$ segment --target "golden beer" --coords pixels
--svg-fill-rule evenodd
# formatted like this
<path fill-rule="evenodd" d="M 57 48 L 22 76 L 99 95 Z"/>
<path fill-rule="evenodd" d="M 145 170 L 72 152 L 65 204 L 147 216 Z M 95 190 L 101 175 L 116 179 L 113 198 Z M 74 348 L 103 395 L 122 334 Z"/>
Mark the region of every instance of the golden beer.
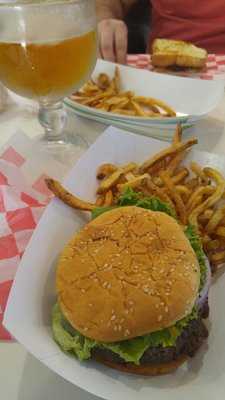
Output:
<path fill-rule="evenodd" d="M 91 72 L 96 60 L 96 31 L 90 31 L 90 32 L 77 36 L 58 41 L 52 41 L 27 43 L 22 41 L 18 42 L 10 42 L 0 43 L 0 81 L 7 87 L 18 94 L 27 97 L 40 100 L 44 98 L 46 102 L 61 98 L 70 93 L 84 82 Z"/>

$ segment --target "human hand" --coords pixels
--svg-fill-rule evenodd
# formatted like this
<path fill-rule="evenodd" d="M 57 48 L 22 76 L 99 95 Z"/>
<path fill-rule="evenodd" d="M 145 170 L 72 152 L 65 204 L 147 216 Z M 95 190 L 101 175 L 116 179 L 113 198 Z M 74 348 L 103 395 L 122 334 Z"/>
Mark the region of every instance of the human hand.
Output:
<path fill-rule="evenodd" d="M 127 48 L 128 36 L 127 27 L 125 23 L 121 20 L 115 19 L 105 19 L 100 21 L 98 25 L 99 47 L 99 55 L 100 57 L 109 61 L 116 62 L 122 64 L 126 63 Z"/>

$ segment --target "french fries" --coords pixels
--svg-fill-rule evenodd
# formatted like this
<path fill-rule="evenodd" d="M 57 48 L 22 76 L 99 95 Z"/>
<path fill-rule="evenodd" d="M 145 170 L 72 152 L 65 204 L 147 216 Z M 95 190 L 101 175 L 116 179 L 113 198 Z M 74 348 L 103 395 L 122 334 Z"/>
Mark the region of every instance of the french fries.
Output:
<path fill-rule="evenodd" d="M 152 181 L 150 177 L 149 178 L 147 181 L 147 188 L 149 189 L 148 194 L 149 195 L 153 195 L 157 197 L 163 201 L 164 201 L 169 204 L 173 209 L 174 207 L 174 205 L 172 201 L 168 195 L 163 189 L 159 187 Z"/>
<path fill-rule="evenodd" d="M 187 153 L 197 141 L 194 137 L 182 143 L 182 129 L 178 126 L 171 145 L 148 159 L 139 165 L 133 162 L 120 166 L 109 163 L 105 163 L 99 166 L 96 176 L 98 181 L 96 204 L 86 202 L 67 192 L 58 182 L 51 179 L 46 180 L 48 187 L 58 197 L 67 204 L 76 209 L 90 211 L 96 207 L 116 205 L 121 194 L 126 188 L 131 188 L 137 192 L 142 192 L 144 196 L 155 196 L 167 203 L 176 212 L 178 220 L 183 226 L 190 224 L 195 226 L 202 240 L 204 250 L 211 264 L 214 273 L 225 261 L 225 179 L 219 171 L 211 167 L 203 168 L 196 162 L 192 162 L 188 165 L 183 165 L 183 161 Z M 118 75 L 113 83 L 103 74 L 98 79 L 98 84 L 110 91 L 113 85 L 119 85 Z M 95 92 L 95 83 L 88 85 L 88 90 Z"/>
<path fill-rule="evenodd" d="M 72 95 L 71 99 L 77 102 L 90 107 L 122 115 L 133 116 L 138 116 L 144 118 L 154 118 L 158 117 L 162 118 L 167 117 L 172 117 L 176 116 L 176 112 L 167 104 L 161 100 L 150 97 L 140 96 L 135 95 L 135 93 L 131 91 L 123 91 L 122 88 L 119 68 L 117 66 L 115 69 L 114 75 L 111 79 L 106 73 L 99 73 L 95 83 L 92 79 L 84 85 L 82 89 Z"/>
<path fill-rule="evenodd" d="M 113 203 L 113 194 L 111 190 L 110 190 L 106 192 L 104 202 L 104 206 L 107 206 L 108 207 L 112 205 Z"/>
<path fill-rule="evenodd" d="M 103 90 L 108 88 L 110 84 L 110 80 L 107 74 L 103 73 L 100 73 L 97 79 L 97 84 L 95 84 L 95 86 L 97 90 L 97 92 L 99 88 Z"/>
<path fill-rule="evenodd" d="M 183 143 L 179 143 L 175 145 L 173 145 L 173 144 L 166 149 L 161 151 L 157 154 L 145 161 L 139 168 L 141 173 L 145 172 L 159 162 L 167 158 L 168 157 L 172 157 L 184 151 L 193 146 L 193 145 L 198 143 L 197 139 L 193 138 Z"/>
<path fill-rule="evenodd" d="M 205 183 L 207 186 L 209 182 L 209 180 L 205 175 L 201 167 L 198 163 L 192 161 L 190 164 L 190 167 L 192 171 L 196 176 L 198 178 L 203 182 L 201 183 Z"/>
<path fill-rule="evenodd" d="M 105 163 L 100 166 L 97 171 L 97 179 L 101 180 L 105 178 L 117 170 L 117 167 L 114 165 L 109 163 Z"/>
<path fill-rule="evenodd" d="M 96 200 L 95 205 L 96 207 L 100 207 L 104 205 L 105 197 L 104 195 L 98 195 Z"/>
<path fill-rule="evenodd" d="M 190 196 L 191 195 L 191 191 L 184 185 L 176 185 L 176 189 L 180 195 L 185 197 L 186 201 L 187 201 L 187 200 Z"/>
<path fill-rule="evenodd" d="M 145 173 L 146 174 L 141 175 L 137 177 L 135 177 L 131 180 L 128 180 L 128 182 L 122 184 L 118 184 L 117 187 L 119 191 L 123 191 L 124 190 L 128 187 L 134 188 L 138 187 L 144 182 L 149 178 L 149 175 Z"/>
<path fill-rule="evenodd" d="M 208 250 L 210 251 L 211 250 L 218 250 L 220 247 L 220 241 L 217 239 L 215 239 L 211 241 L 209 240 L 206 245 Z"/>
<path fill-rule="evenodd" d="M 150 106 L 151 107 L 153 106 L 157 108 L 159 113 L 161 108 L 168 116 L 176 116 L 176 115 L 175 111 L 164 102 L 160 100 L 153 98 L 146 98 L 142 96 L 135 96 L 134 99 L 135 102 L 140 103 L 144 103 L 145 101 L 145 104 Z"/>
<path fill-rule="evenodd" d="M 182 128 L 180 123 L 178 123 L 176 129 L 175 134 L 174 132 L 173 143 L 174 144 L 176 145 L 176 144 L 181 142 L 182 136 Z"/>
<path fill-rule="evenodd" d="M 213 179 L 217 184 L 217 186 L 215 192 L 206 199 L 206 200 L 193 210 L 193 211 L 189 216 L 189 222 L 194 225 L 198 227 L 198 216 L 202 213 L 208 208 L 211 207 L 220 200 L 224 192 L 225 188 L 225 180 L 219 172 L 211 168 L 204 168 L 203 171 L 205 175 Z"/>
<path fill-rule="evenodd" d="M 222 207 L 215 211 L 215 213 L 213 214 L 205 228 L 208 233 L 212 233 L 217 227 L 218 226 L 225 215 L 225 206 Z"/>
<path fill-rule="evenodd" d="M 97 205 L 82 200 L 78 198 L 69 192 L 57 181 L 53 179 L 49 178 L 45 180 L 48 188 L 54 193 L 56 197 L 57 197 L 61 200 L 66 204 L 75 209 L 87 211 L 92 211 L 96 206 Z"/>
<path fill-rule="evenodd" d="M 139 104 L 137 104 L 139 103 L 133 100 L 130 100 L 130 104 L 131 106 L 134 110 L 136 115 L 141 117 L 145 117 L 146 115 L 146 114 Z"/>
<path fill-rule="evenodd" d="M 201 200 L 205 194 L 212 194 L 214 190 L 214 188 L 210 186 L 201 186 L 194 189 L 194 190 L 191 195 L 187 203 L 187 209 L 189 209 L 190 210 L 195 208 L 198 203 L 198 202 L 199 197 L 201 202 Z"/>
<path fill-rule="evenodd" d="M 221 226 L 217 228 L 216 231 L 216 235 L 220 236 L 224 238 L 225 238 L 225 227 L 223 226 Z"/>
<path fill-rule="evenodd" d="M 121 176 L 122 175 L 131 171 L 136 168 L 136 164 L 131 162 L 132 163 L 130 163 L 123 167 L 121 167 L 114 171 L 109 177 L 105 179 L 101 182 L 97 191 L 98 194 L 103 193 L 107 191 L 117 183 Z"/>
<path fill-rule="evenodd" d="M 181 223 L 185 225 L 187 222 L 187 216 L 184 203 L 171 178 L 168 174 L 168 173 L 164 171 L 161 173 L 161 177 L 165 185 L 168 189 L 168 190 L 170 197 L 174 203 L 178 213 Z"/>
<path fill-rule="evenodd" d="M 212 255 L 211 258 L 212 262 L 216 264 L 217 265 L 225 262 L 225 251 L 221 251 L 223 252 L 219 252 Z"/>
<path fill-rule="evenodd" d="M 173 182 L 173 184 L 178 184 L 183 182 L 186 177 L 188 177 L 189 173 L 188 169 L 186 168 L 182 168 L 175 176 L 171 178 Z"/>

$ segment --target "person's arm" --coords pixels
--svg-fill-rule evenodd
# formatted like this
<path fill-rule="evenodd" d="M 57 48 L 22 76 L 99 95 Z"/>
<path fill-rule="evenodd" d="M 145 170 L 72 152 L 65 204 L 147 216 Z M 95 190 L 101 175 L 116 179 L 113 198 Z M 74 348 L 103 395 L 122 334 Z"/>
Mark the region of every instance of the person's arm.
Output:
<path fill-rule="evenodd" d="M 125 16 L 129 9 L 137 0 L 97 0 L 96 4 L 97 4 L 98 31 L 99 39 L 99 54 L 101 57 L 110 61 L 114 61 L 122 64 L 126 62 L 127 44 L 127 29 L 126 25 L 123 21 L 124 16 Z"/>
<path fill-rule="evenodd" d="M 104 19 L 123 19 L 126 14 L 129 10 L 131 6 L 137 2 L 137 0 L 98 0 L 96 1 L 97 13 L 98 21 L 100 21 Z"/>

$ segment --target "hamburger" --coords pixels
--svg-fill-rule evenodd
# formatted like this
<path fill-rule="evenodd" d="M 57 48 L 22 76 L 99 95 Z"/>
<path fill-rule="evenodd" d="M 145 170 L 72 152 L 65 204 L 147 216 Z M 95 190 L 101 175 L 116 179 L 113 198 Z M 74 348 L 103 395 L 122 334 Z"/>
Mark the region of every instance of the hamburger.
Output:
<path fill-rule="evenodd" d="M 121 200 L 118 207 L 97 210 L 92 220 L 73 237 L 63 250 L 58 261 L 56 276 L 57 303 L 54 307 L 52 321 L 54 339 L 65 352 L 75 355 L 81 361 L 93 359 L 112 368 L 131 373 L 147 375 L 157 375 L 172 372 L 198 350 L 209 334 L 202 319 L 208 317 L 208 299 L 207 295 L 209 274 L 200 242 L 193 227 L 183 229 L 176 220 L 173 213 L 168 206 L 155 199 L 138 199 L 135 193 L 135 199 L 128 195 L 129 202 Z"/>

